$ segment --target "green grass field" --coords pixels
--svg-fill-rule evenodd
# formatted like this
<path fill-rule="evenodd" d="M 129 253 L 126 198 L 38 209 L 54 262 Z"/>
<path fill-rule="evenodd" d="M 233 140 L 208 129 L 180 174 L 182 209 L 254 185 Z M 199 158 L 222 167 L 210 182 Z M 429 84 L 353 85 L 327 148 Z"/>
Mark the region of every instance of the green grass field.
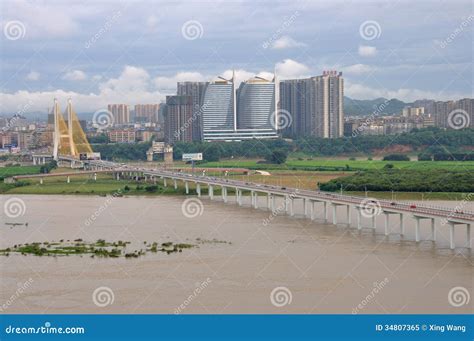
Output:
<path fill-rule="evenodd" d="M 182 190 L 175 191 L 173 187 L 162 188 L 161 184 L 156 192 L 150 193 L 145 190 L 145 187 L 152 184 L 137 183 L 133 181 L 122 180 L 118 181 L 111 178 L 107 179 L 103 178 L 96 181 L 89 179 L 72 179 L 70 183 L 61 178 L 54 178 L 54 180 L 49 179 L 42 184 L 37 181 L 28 181 L 28 185 L 17 187 L 13 186 L 15 185 L 0 183 L 0 193 L 7 194 L 76 194 L 99 195 L 112 194 L 117 192 L 126 195 L 145 195 L 168 194 L 181 194 Z M 129 186 L 129 191 L 124 191 L 125 186 Z M 140 189 L 136 188 L 138 184 Z"/>
<path fill-rule="evenodd" d="M 204 167 L 239 167 L 260 170 L 295 170 L 322 171 L 326 170 L 330 171 L 347 170 L 372 170 L 381 169 L 387 164 L 391 164 L 397 169 L 429 170 L 434 169 L 474 171 L 474 161 L 408 161 L 353 160 L 329 159 L 300 160 L 290 159 L 284 164 L 280 165 L 272 164 L 257 163 L 258 160 L 245 160 L 224 160 L 217 162 L 208 162 L 198 165 Z"/>
<path fill-rule="evenodd" d="M 0 179 L 2 180 L 6 177 L 17 175 L 36 174 L 40 173 L 40 170 L 41 166 L 13 166 L 9 167 L 0 167 Z"/>

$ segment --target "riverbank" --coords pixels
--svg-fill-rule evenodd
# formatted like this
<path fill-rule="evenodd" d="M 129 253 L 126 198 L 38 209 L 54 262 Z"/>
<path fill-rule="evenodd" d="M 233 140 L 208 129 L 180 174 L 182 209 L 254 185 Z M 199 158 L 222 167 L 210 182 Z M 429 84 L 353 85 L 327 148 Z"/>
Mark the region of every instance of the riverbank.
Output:
<path fill-rule="evenodd" d="M 156 184 L 139 182 L 127 180 L 116 180 L 109 178 L 105 175 L 101 175 L 97 181 L 85 177 L 81 179 L 72 179 L 70 183 L 66 183 L 66 179 L 57 178 L 53 179 L 45 179 L 43 185 L 36 180 L 27 182 L 20 186 L 10 184 L 0 183 L 0 194 L 9 195 L 23 194 L 32 195 L 96 195 L 103 196 L 107 195 L 146 196 L 173 195 L 186 195 L 185 189 L 182 183 L 178 183 L 178 189 L 174 188 L 172 183 L 168 183 L 168 187 L 164 187 L 161 182 Z M 405 200 L 421 200 L 419 201 L 442 200 L 459 201 L 465 199 L 466 193 L 444 192 L 433 192 L 429 193 L 415 192 L 373 192 L 375 191 L 361 192 L 343 191 L 343 194 L 361 196 L 365 196 L 382 199 Z M 196 195 L 194 183 L 190 182 L 190 195 Z M 215 187 L 214 195 L 220 195 L 220 189 Z M 203 196 L 207 194 L 207 188 L 203 187 L 202 192 Z M 228 193 L 233 193 L 232 188 L 229 188 Z M 271 183 L 268 179 L 265 183 Z M 289 181 L 284 181 L 285 185 Z"/>

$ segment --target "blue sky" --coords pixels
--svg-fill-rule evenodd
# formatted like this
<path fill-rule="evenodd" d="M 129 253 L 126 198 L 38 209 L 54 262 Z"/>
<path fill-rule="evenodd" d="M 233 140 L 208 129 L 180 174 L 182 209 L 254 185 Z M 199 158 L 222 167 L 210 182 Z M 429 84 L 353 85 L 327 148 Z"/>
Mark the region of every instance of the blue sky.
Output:
<path fill-rule="evenodd" d="M 296 78 L 322 74 L 322 70 L 341 70 L 346 80 L 345 95 L 359 99 L 370 99 L 383 96 L 408 101 L 424 98 L 444 100 L 473 96 L 473 38 L 474 16 L 472 1 L 222 1 L 91 1 L 3 0 L 0 6 L 1 34 L 1 112 L 46 110 L 55 96 L 63 101 L 72 96 L 78 111 L 94 112 L 113 102 L 133 104 L 159 102 L 174 91 L 178 80 L 211 80 L 221 73 L 229 77 L 232 69 L 236 69 L 240 81 L 257 74 L 270 77 L 275 69 L 280 78 Z"/>

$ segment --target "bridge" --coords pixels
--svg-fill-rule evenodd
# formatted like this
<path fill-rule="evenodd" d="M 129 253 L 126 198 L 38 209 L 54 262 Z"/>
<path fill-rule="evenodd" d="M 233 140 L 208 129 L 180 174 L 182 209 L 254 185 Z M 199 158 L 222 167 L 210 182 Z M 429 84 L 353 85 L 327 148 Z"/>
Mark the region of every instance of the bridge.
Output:
<path fill-rule="evenodd" d="M 459 225 L 466 225 L 466 240 L 465 247 L 472 249 L 471 226 L 474 221 L 474 212 L 465 211 L 461 208 L 450 209 L 445 207 L 434 207 L 423 205 L 384 200 L 380 200 L 325 192 L 295 189 L 208 176 L 183 173 L 182 170 L 156 169 L 148 169 L 100 160 L 80 160 L 79 155 L 83 153 L 91 153 L 92 151 L 69 99 L 66 112 L 68 120 L 67 125 L 59 109 L 58 103 L 55 98 L 53 110 L 55 127 L 54 136 L 54 145 L 52 155 L 45 154 L 33 155 L 33 163 L 38 164 L 44 164 L 48 158 L 67 164 L 72 168 L 84 168 L 87 172 L 80 172 L 52 175 L 47 176 L 67 176 L 67 182 L 73 176 L 84 174 L 91 174 L 96 180 L 98 172 L 112 173 L 116 179 L 127 178 L 150 180 L 154 182 L 161 180 L 166 188 L 169 179 L 173 183 L 176 190 L 178 181 L 184 183 L 186 194 L 190 193 L 189 184 L 194 182 L 198 198 L 202 193 L 202 188 L 206 186 L 209 199 L 214 200 L 214 188 L 220 188 L 223 202 L 227 203 L 229 199 L 229 189 L 233 189 L 235 194 L 234 200 L 239 206 L 243 205 L 243 192 L 249 193 L 252 207 L 258 208 L 258 198 L 260 194 L 266 197 L 266 208 L 276 215 L 282 211 L 290 216 L 294 216 L 294 206 L 296 201 L 301 201 L 303 205 L 305 218 L 315 220 L 315 214 L 318 205 L 323 205 L 324 222 L 329 222 L 328 215 L 328 207 L 332 212 L 332 224 L 337 225 L 337 210 L 341 208 L 346 211 L 344 224 L 348 227 L 353 226 L 351 213 L 354 209 L 357 213 L 356 228 L 362 230 L 361 216 L 371 218 L 371 230 L 376 228 L 375 217 L 381 213 L 384 217 L 384 232 L 387 237 L 390 233 L 389 224 L 391 216 L 398 217 L 399 234 L 404 237 L 405 231 L 405 218 L 409 217 L 415 221 L 415 241 L 420 243 L 421 239 L 420 229 L 422 221 L 429 220 L 431 228 L 431 240 L 436 243 L 437 221 L 441 220 L 439 227 L 449 226 L 450 249 L 455 249 L 455 231 Z M 283 207 L 276 207 L 276 198 L 283 198 Z M 14 181 L 27 176 L 18 176 L 10 179 Z M 37 175 L 42 180 L 46 175 Z"/>
<path fill-rule="evenodd" d="M 164 169 L 148 169 L 99 160 L 88 160 L 80 161 L 73 158 L 62 158 L 73 163 L 80 162 L 85 169 L 91 171 L 104 171 L 111 172 L 116 179 L 125 178 L 148 181 L 162 181 L 164 188 L 171 182 L 177 190 L 179 181 L 184 184 L 186 194 L 190 194 L 190 183 L 195 184 L 197 197 L 201 197 L 203 192 L 202 188 L 207 187 L 208 196 L 212 201 L 215 197 L 214 192 L 219 187 L 224 204 L 230 201 L 229 188 L 235 193 L 232 201 L 242 207 L 244 193 L 250 194 L 251 206 L 257 209 L 259 204 L 258 199 L 259 195 L 266 197 L 266 207 L 272 214 L 284 213 L 290 216 L 294 216 L 295 201 L 302 201 L 304 210 L 304 218 L 316 220 L 317 205 L 321 205 L 325 223 L 331 222 L 335 225 L 341 223 L 349 227 L 353 225 L 351 213 L 354 208 L 357 213 L 355 226 L 359 231 L 363 228 L 361 222 L 362 216 L 371 218 L 370 229 L 376 229 L 375 220 L 376 216 L 380 214 L 384 215 L 384 235 L 389 236 L 389 222 L 391 216 L 398 217 L 399 235 L 404 237 L 405 231 L 405 220 L 407 216 L 415 221 L 415 242 L 421 242 L 420 230 L 422 221 L 426 220 L 430 222 L 431 230 L 430 240 L 436 242 L 437 229 L 446 226 L 449 230 L 450 249 L 455 249 L 455 228 L 461 225 L 466 226 L 466 242 L 464 247 L 472 249 L 471 226 L 474 221 L 474 212 L 464 210 L 460 208 L 453 209 L 385 200 L 377 200 L 369 198 L 317 191 L 297 189 L 201 175 L 197 175 Z M 337 222 L 337 209 L 344 209 L 346 218 L 344 222 Z M 283 207 L 277 207 L 276 198 L 283 198 Z M 328 216 L 328 211 L 332 211 L 332 220 Z M 436 220 L 442 222 L 436 227 Z"/>

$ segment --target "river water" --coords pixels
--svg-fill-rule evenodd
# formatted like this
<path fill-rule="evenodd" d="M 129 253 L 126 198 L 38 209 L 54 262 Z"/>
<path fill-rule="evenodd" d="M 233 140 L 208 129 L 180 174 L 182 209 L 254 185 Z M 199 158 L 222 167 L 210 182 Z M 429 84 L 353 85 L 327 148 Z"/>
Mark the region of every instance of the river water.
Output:
<path fill-rule="evenodd" d="M 0 248 L 22 243 L 81 239 L 92 242 L 98 239 L 130 241 L 129 249 L 140 249 L 144 241 L 197 243 L 198 237 L 203 241 L 225 241 L 230 243 L 206 242 L 180 253 L 149 253 L 138 259 L 91 258 L 87 256 L 45 257 L 14 255 L 0 257 L 0 309 L 9 313 L 303 313 L 473 313 L 473 255 L 468 249 L 460 247 L 453 251 L 449 249 L 447 226 L 437 220 L 438 238 L 436 245 L 429 241 L 430 230 L 429 221 L 422 221 L 422 243 L 414 243 L 414 222 L 406 218 L 406 234 L 402 240 L 398 234 L 398 220 L 393 215 L 390 221 L 392 233 L 388 238 L 383 235 L 383 216 L 377 216 L 377 229 L 349 229 L 341 224 L 336 226 L 302 218 L 302 204 L 296 205 L 296 217 L 273 216 L 263 208 L 256 210 L 249 207 L 249 196 L 243 208 L 235 205 L 232 197 L 228 203 L 201 198 L 202 206 L 197 203 L 197 217 L 188 201 L 184 215 L 182 208 L 186 198 L 178 196 L 134 197 L 107 198 L 96 196 L 15 196 L 23 202 L 24 214 L 14 219 L 3 215 L 0 233 Z M 460 225 L 456 229 L 456 243 L 460 246 L 466 244 L 466 228 Z M 455 207 L 455 202 L 437 202 L 432 204 Z M 338 221 L 344 222 L 345 210 L 338 211 Z M 27 223 L 29 226 L 13 226 L 4 223 Z M 2 205 L 12 197 L 2 196 Z M 260 206 L 265 207 L 265 201 L 261 197 Z M 369 220 L 364 219 L 362 224 L 369 226 Z"/>

